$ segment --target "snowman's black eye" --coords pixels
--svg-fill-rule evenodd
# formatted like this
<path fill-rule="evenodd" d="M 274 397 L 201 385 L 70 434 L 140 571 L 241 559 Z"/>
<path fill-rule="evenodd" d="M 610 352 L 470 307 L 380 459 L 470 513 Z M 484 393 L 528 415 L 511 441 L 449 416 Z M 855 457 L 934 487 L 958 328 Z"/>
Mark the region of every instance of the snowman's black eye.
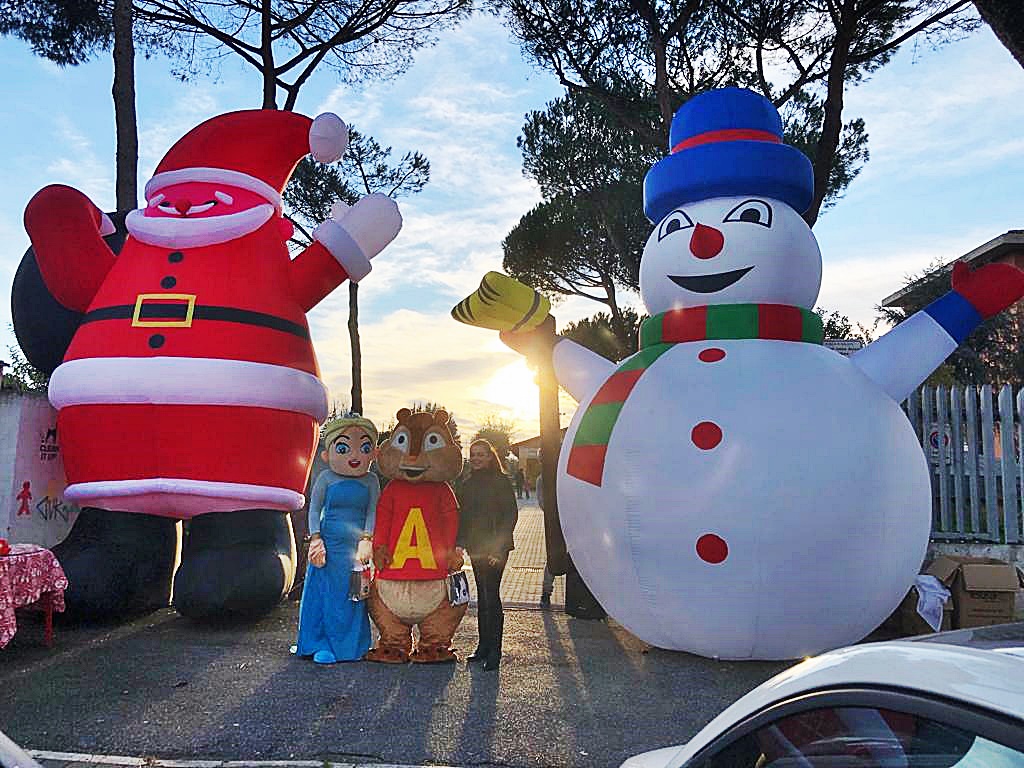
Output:
<path fill-rule="evenodd" d="M 756 199 L 749 199 L 736 206 L 724 217 L 723 222 L 741 222 L 757 224 L 770 229 L 772 222 L 772 208 L 767 202 Z"/>
<path fill-rule="evenodd" d="M 658 232 L 658 241 L 679 230 L 692 228 L 694 225 L 686 213 L 679 208 L 671 213 L 661 222 Z"/>

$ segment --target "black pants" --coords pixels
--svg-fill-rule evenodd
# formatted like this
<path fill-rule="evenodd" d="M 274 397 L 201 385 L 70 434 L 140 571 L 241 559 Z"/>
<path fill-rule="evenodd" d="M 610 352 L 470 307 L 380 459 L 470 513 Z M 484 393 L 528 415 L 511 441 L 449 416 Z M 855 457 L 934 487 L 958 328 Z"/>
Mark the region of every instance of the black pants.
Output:
<path fill-rule="evenodd" d="M 478 650 L 491 657 L 500 657 L 502 646 L 503 620 L 503 610 L 499 593 L 502 576 L 505 565 L 504 560 L 495 566 L 489 564 L 486 557 L 477 558 L 471 557 L 477 590 L 477 601 L 479 644 Z"/>

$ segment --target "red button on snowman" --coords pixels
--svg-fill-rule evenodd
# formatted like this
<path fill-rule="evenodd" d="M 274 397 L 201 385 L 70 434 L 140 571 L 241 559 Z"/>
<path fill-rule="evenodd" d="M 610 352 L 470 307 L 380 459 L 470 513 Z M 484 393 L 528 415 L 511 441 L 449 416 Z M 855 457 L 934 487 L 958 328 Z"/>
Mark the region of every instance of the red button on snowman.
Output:
<path fill-rule="evenodd" d="M 972 273 L 958 265 L 951 292 L 848 359 L 822 346 L 822 320 L 812 312 L 821 280 L 821 258 L 815 238 L 800 215 L 811 201 L 813 178 L 809 160 L 782 141 L 782 121 L 770 102 L 749 90 L 728 88 L 695 96 L 678 111 L 671 127 L 671 154 L 654 165 L 645 181 L 645 212 L 656 225 L 642 254 L 640 292 L 651 317 L 641 327 L 641 351 L 616 367 L 570 340 L 558 340 L 552 353 L 559 382 L 581 403 L 565 437 L 559 465 L 558 506 L 568 550 L 585 581 L 609 613 L 640 638 L 659 647 L 726 659 L 789 659 L 858 641 L 882 622 L 904 596 L 924 558 L 932 515 L 926 459 L 900 404 L 982 319 L 1001 310 L 1024 294 L 1024 273 L 1005 265 L 990 265 Z"/>

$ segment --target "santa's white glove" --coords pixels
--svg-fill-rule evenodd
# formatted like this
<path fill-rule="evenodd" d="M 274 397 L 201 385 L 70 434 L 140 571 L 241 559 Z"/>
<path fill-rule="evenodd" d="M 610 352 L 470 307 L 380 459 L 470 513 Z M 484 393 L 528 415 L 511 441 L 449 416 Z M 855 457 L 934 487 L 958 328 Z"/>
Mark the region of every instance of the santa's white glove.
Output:
<path fill-rule="evenodd" d="M 370 260 L 375 256 L 396 237 L 402 226 L 402 219 L 397 203 L 386 195 L 375 193 L 362 198 L 351 207 L 339 202 L 332 206 L 332 218 L 322 223 L 314 230 L 313 237 L 325 247 L 343 267 L 351 280 L 357 282 L 370 272 Z"/>
<path fill-rule="evenodd" d="M 372 557 L 373 552 L 372 541 L 364 538 L 359 541 L 357 546 L 356 557 L 358 561 L 364 563 L 369 561 Z"/>

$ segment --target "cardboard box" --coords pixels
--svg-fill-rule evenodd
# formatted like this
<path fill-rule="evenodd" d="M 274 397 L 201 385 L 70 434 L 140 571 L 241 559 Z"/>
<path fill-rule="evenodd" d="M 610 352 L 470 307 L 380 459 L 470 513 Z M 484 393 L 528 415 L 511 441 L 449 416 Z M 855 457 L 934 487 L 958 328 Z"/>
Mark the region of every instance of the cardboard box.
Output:
<path fill-rule="evenodd" d="M 912 586 L 894 614 L 898 631 L 901 636 L 909 636 L 932 633 L 936 631 L 946 631 L 953 628 L 953 602 L 952 598 L 946 603 L 943 610 L 941 626 L 939 630 L 934 630 L 917 611 L 918 591 L 916 587 Z"/>
<path fill-rule="evenodd" d="M 953 623 L 955 628 L 965 628 L 990 625 L 1013 621 L 1014 616 L 1014 605 L 1016 593 L 1024 584 L 1024 574 L 1012 564 L 994 558 L 968 557 L 941 555 L 930 564 L 926 572 L 935 576 L 952 591 L 954 610 Z"/>

